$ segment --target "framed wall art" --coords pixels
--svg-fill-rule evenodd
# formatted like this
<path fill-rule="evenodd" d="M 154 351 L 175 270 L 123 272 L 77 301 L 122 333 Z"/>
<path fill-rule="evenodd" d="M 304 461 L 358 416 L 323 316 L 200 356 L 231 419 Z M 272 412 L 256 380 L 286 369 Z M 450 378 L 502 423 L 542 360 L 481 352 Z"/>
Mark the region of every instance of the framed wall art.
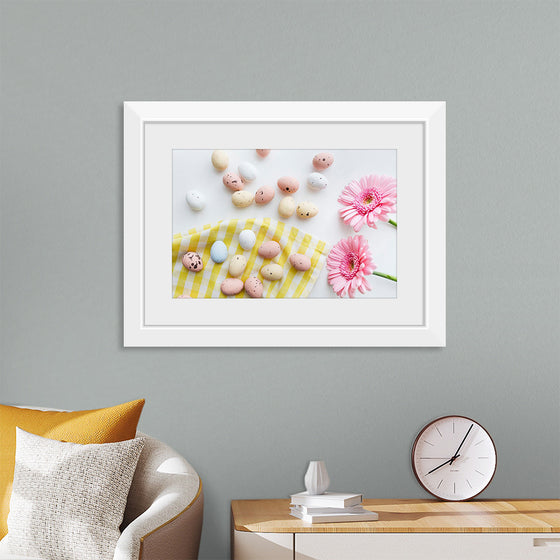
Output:
<path fill-rule="evenodd" d="M 124 346 L 445 346 L 445 102 L 125 102 L 124 111 Z"/>

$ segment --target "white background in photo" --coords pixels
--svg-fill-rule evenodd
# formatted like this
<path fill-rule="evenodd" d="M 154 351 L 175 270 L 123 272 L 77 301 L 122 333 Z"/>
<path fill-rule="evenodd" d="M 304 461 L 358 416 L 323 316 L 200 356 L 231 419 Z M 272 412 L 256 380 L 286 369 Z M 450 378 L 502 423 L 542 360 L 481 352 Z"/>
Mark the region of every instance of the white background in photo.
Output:
<path fill-rule="evenodd" d="M 352 180 L 371 174 L 396 176 L 397 150 L 331 149 L 327 146 L 312 150 L 302 149 L 294 150 L 286 149 L 272 150 L 267 158 L 260 158 L 254 149 L 226 150 L 229 155 L 229 165 L 226 171 L 216 171 L 211 162 L 212 150 L 173 150 L 173 233 L 183 233 L 191 228 L 234 218 L 240 219 L 270 217 L 314 235 L 327 242 L 330 248 L 341 239 L 353 235 L 363 235 L 368 241 L 377 271 L 397 276 L 397 232 L 391 224 L 378 222 L 376 230 L 365 225 L 358 234 L 339 217 L 340 204 L 336 201 L 345 186 Z M 247 184 L 244 190 L 254 193 L 260 186 L 269 185 L 275 189 L 275 197 L 269 204 L 262 206 L 254 204 L 247 208 L 236 208 L 231 201 L 232 192 L 223 185 L 222 178 L 226 172 L 237 172 L 238 163 L 248 161 L 257 168 L 257 180 Z M 278 178 L 287 175 L 297 177 L 301 188 L 293 195 L 296 202 L 309 201 L 319 207 L 319 214 L 308 220 L 301 220 L 295 214 L 287 219 L 280 218 L 277 210 L 279 202 L 283 197 L 276 184 Z M 334 164 L 328 169 L 321 172 L 329 181 L 327 188 L 321 191 L 314 191 L 307 186 L 307 176 L 315 170 L 311 163 L 314 155 L 323 151 L 334 154 Z M 372 290 L 363 295 L 356 291 L 355 297 L 380 298 L 397 298 L 397 283 L 372 275 L 369 279 Z M 309 297 L 316 298 L 337 297 L 327 281 L 326 265 L 318 279 Z M 190 190 L 198 190 L 206 199 L 206 207 L 201 212 L 193 212 L 186 202 L 185 195 Z M 397 210 L 399 191 L 397 185 Z"/>

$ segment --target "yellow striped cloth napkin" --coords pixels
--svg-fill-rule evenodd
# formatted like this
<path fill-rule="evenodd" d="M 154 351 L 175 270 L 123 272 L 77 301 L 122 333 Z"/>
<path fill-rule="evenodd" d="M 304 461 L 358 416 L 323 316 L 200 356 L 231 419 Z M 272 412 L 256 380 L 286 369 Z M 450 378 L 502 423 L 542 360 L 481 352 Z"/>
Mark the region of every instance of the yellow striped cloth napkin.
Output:
<path fill-rule="evenodd" d="M 206 225 L 201 228 L 194 228 L 183 234 L 174 234 L 172 247 L 173 297 L 188 295 L 193 298 L 209 298 L 226 297 L 221 293 L 220 286 L 224 279 L 228 277 L 229 258 L 223 264 L 215 264 L 210 258 L 210 250 L 213 243 L 218 240 L 223 241 L 228 248 L 229 257 L 235 254 L 246 254 L 247 266 L 241 278 L 244 282 L 249 276 L 262 277 L 259 273 L 261 267 L 271 261 L 284 267 L 284 278 L 275 282 L 263 281 L 264 288 L 263 297 L 270 298 L 295 298 L 308 296 L 325 264 L 328 248 L 325 242 L 296 228 L 270 218 L 246 219 L 234 219 Z M 201 255 L 205 266 L 202 272 L 195 273 L 186 269 L 182 264 L 182 256 L 189 251 L 195 251 Z M 282 246 L 282 252 L 269 262 L 258 255 L 258 249 L 263 242 L 274 239 Z M 310 257 L 312 265 L 307 272 L 298 272 L 287 261 L 292 253 L 302 253 Z M 245 229 L 251 229 L 256 235 L 256 243 L 251 251 L 244 251 L 239 243 L 239 233 Z M 244 291 L 234 297 L 247 297 Z"/>

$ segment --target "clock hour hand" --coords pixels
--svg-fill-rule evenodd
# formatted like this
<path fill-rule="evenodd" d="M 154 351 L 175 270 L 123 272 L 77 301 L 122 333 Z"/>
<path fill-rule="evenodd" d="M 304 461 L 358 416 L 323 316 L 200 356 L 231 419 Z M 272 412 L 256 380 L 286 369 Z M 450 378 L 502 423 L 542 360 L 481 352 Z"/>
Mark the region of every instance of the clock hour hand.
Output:
<path fill-rule="evenodd" d="M 472 423 L 464 437 L 455 453 L 451 459 L 451 460 L 450 464 L 452 464 L 454 460 L 458 458 L 459 456 L 459 451 L 464 443 L 474 425 Z"/>
<path fill-rule="evenodd" d="M 453 460 L 460 456 L 461 455 L 456 455 L 450 459 L 426 473 L 426 475 L 430 474 L 435 471 L 444 466 L 448 464 L 452 464 Z"/>

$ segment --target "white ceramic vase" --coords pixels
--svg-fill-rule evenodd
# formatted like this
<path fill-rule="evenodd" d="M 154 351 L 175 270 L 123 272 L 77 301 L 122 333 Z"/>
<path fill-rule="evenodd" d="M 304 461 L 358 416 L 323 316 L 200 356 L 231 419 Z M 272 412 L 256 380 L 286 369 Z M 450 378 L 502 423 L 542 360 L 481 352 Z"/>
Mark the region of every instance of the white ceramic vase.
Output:
<path fill-rule="evenodd" d="M 329 488 L 330 481 L 324 461 L 320 460 L 311 460 L 309 464 L 307 471 L 304 478 L 305 486 L 309 495 L 316 495 L 322 494 Z"/>

